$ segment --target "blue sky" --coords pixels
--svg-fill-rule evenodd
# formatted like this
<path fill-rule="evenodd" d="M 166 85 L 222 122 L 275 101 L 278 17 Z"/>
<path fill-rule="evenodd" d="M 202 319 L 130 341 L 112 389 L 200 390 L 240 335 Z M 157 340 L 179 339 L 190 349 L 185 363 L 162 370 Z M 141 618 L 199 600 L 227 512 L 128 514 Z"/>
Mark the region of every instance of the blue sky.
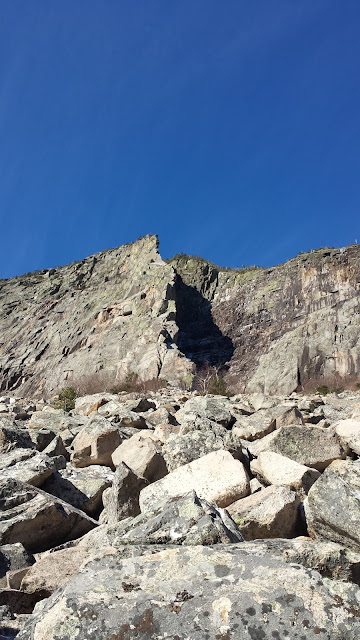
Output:
<path fill-rule="evenodd" d="M 229 266 L 277 264 L 302 251 L 321 246 L 344 246 L 359 240 L 360 182 L 359 178 L 360 130 L 360 3 L 356 0 L 225 0 L 183 0 L 176 2 L 161 0 L 3 0 L 0 11 L 0 278 L 62 264 L 133 240 L 147 233 L 158 233 L 163 258 L 181 252 L 200 255 L 216 263 Z"/>

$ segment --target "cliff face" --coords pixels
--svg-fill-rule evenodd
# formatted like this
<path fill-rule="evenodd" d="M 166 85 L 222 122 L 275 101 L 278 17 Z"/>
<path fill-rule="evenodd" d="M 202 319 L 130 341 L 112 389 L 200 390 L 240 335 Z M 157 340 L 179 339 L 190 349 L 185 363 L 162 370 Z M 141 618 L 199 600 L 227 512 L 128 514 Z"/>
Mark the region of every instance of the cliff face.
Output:
<path fill-rule="evenodd" d="M 178 329 L 175 320 L 175 273 L 172 267 L 164 263 L 158 253 L 158 242 L 156 236 L 147 236 L 134 243 L 97 254 L 75 264 L 15 278 L 0 282 L 0 389 L 17 390 L 22 393 L 33 394 L 56 390 L 67 384 L 100 371 L 108 372 L 116 382 L 131 371 L 136 371 L 141 377 L 150 378 L 161 376 L 170 379 L 184 374 L 193 367 L 181 354 L 175 344 Z"/>
<path fill-rule="evenodd" d="M 288 393 L 312 380 L 336 376 L 339 380 L 360 375 L 360 252 L 359 246 L 321 250 L 302 255 L 272 269 L 223 270 L 201 259 L 181 255 L 166 263 L 159 256 L 156 236 L 147 236 L 134 243 L 94 255 L 78 263 L 0 282 L 0 390 L 16 390 L 23 394 L 41 394 L 44 390 L 53 391 L 80 378 L 103 370 L 118 380 L 133 370 L 143 378 L 163 377 L 170 381 L 179 380 L 205 362 L 226 367 L 228 380 L 238 390 Z"/>
<path fill-rule="evenodd" d="M 328 378 L 340 381 L 360 375 L 360 248 L 356 245 L 343 249 L 324 249 L 301 255 L 282 265 L 269 269 L 252 269 L 236 271 L 221 270 L 190 258 L 180 257 L 172 263 L 183 280 L 204 294 L 211 303 L 212 316 L 222 335 L 227 337 L 232 343 L 232 354 L 229 363 L 228 379 L 240 390 L 274 393 L 287 393 L 297 388 L 306 386 L 309 381 Z M 221 361 L 220 352 L 216 358 Z"/>

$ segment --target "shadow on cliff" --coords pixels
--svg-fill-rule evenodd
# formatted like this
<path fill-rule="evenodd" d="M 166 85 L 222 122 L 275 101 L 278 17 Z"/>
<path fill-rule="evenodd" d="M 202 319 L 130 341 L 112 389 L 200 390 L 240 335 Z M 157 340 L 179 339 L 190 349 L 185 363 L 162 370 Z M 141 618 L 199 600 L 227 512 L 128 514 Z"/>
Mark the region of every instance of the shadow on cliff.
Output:
<path fill-rule="evenodd" d="M 207 299 L 194 287 L 185 284 L 178 273 L 175 284 L 177 308 L 176 319 L 179 330 L 177 344 L 180 350 L 192 361 L 198 366 L 206 364 L 214 366 L 222 366 L 231 359 L 234 352 L 234 346 L 232 340 L 223 334 L 214 321 L 212 314 L 211 302 Z"/>

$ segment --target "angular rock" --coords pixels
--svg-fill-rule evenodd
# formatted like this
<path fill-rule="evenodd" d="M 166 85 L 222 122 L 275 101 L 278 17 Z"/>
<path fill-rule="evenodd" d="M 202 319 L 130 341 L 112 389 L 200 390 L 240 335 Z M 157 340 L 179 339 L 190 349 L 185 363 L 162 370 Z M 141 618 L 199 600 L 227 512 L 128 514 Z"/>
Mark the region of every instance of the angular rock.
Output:
<path fill-rule="evenodd" d="M 161 424 L 165 424 L 172 425 L 176 426 L 178 424 L 173 414 L 165 407 L 161 407 L 150 413 L 146 417 L 147 422 L 153 427 L 156 427 Z"/>
<path fill-rule="evenodd" d="M 89 467 L 80 469 L 69 466 L 65 469 L 54 474 L 42 485 L 42 489 L 48 493 L 63 500 L 69 504 L 93 517 L 97 517 L 102 508 L 102 495 L 105 489 L 111 486 L 114 478 L 114 474 L 108 467 L 95 465 Z"/>
<path fill-rule="evenodd" d="M 250 441 L 258 440 L 262 438 L 275 430 L 276 426 L 276 419 L 266 410 L 261 410 L 248 416 L 242 416 L 238 417 L 232 429 L 233 433 L 239 438 Z"/>
<path fill-rule="evenodd" d="M 281 455 L 271 451 L 260 453 L 257 459 L 251 462 L 251 470 L 260 480 L 266 484 L 287 486 L 301 494 L 307 494 L 314 482 L 319 478 L 320 474 L 317 470 L 309 468 Z"/>
<path fill-rule="evenodd" d="M 143 416 L 139 415 L 137 412 L 131 411 L 124 406 L 124 404 L 115 400 L 107 402 L 107 403 L 98 409 L 98 414 L 104 417 L 109 418 L 120 427 L 131 427 L 143 429 L 146 427 L 146 422 Z"/>
<path fill-rule="evenodd" d="M 246 541 L 251 540 L 267 538 L 294 538 L 297 534 L 299 523 L 299 516 L 298 512 L 300 503 L 300 499 L 296 493 L 292 491 L 287 487 L 281 486 L 270 486 L 254 494 L 235 502 L 228 507 L 228 512 L 235 521 Z"/>
<path fill-rule="evenodd" d="M 88 548 L 76 546 L 72 548 L 46 553 L 41 557 L 37 561 L 26 573 L 21 582 L 20 590 L 29 594 L 36 594 L 39 599 L 47 598 L 60 587 L 65 586 L 78 571 L 80 567 L 91 555 Z"/>
<path fill-rule="evenodd" d="M 161 443 L 149 437 L 145 437 L 141 434 L 135 435 L 121 443 L 115 450 L 112 455 L 112 462 L 115 467 L 122 463 L 124 463 L 133 470 L 136 475 L 146 478 L 149 482 L 153 482 L 162 478 L 168 473 L 167 467 L 161 451 Z"/>
<path fill-rule="evenodd" d="M 338 422 L 333 427 L 340 440 L 340 442 L 344 449 L 349 449 L 358 455 L 360 455 L 360 419 L 346 419 Z"/>
<path fill-rule="evenodd" d="M 276 415 L 276 428 L 278 429 L 283 426 L 300 425 L 304 423 L 303 415 L 297 406 L 292 406 L 287 408 L 283 408 L 284 410 L 280 413 Z"/>
<path fill-rule="evenodd" d="M 305 513 L 309 532 L 312 537 L 323 538 L 336 542 L 360 553 L 360 466 L 359 461 L 336 461 L 326 470 L 313 486 L 309 492 L 308 498 L 305 502 Z"/>
<path fill-rule="evenodd" d="M 60 455 L 64 457 L 66 461 L 70 461 L 70 455 L 68 451 L 65 446 L 61 436 L 56 436 L 42 452 L 50 457 L 55 457 Z"/>
<path fill-rule="evenodd" d="M 0 548 L 0 587 L 6 587 L 6 575 L 7 573 L 30 567 L 35 562 L 35 558 L 27 551 L 21 543 L 16 543 L 12 544 L 2 545 Z"/>
<path fill-rule="evenodd" d="M 101 407 L 107 403 L 113 400 L 117 400 L 117 396 L 113 394 L 107 393 L 98 393 L 96 394 L 88 395 L 76 398 L 75 403 L 74 413 L 81 415 L 88 416 L 97 411 Z"/>
<path fill-rule="evenodd" d="M 66 459 L 62 456 L 50 457 L 43 453 L 27 448 L 29 449 L 16 449 L 6 454 L 0 454 L 0 480 L 12 479 L 23 481 L 35 486 L 41 486 L 44 481 L 55 471 L 65 468 L 66 464 Z"/>
<path fill-rule="evenodd" d="M 33 553 L 43 551 L 49 548 L 81 536 L 97 525 L 96 521 L 91 519 L 84 513 L 72 507 L 63 501 L 49 495 L 43 491 L 28 484 L 12 479 L 0 481 L 0 545 L 21 542 L 28 551 Z"/>
<path fill-rule="evenodd" d="M 120 463 L 115 472 L 112 487 L 106 491 L 106 501 L 104 493 L 104 503 L 106 515 L 102 518 L 102 522 L 106 521 L 110 524 L 116 523 L 125 518 L 137 516 L 140 512 L 139 499 L 139 495 L 142 489 L 147 486 L 148 482 L 145 478 L 137 476 L 126 464 Z"/>
<path fill-rule="evenodd" d="M 163 446 L 162 453 L 166 463 L 168 471 L 172 471 L 179 467 L 189 463 L 209 453 L 219 450 L 227 450 L 237 459 L 242 459 L 242 448 L 240 440 L 236 436 L 233 429 L 229 432 L 223 427 L 217 425 L 217 429 L 213 430 L 207 429 L 190 431 L 185 434 L 180 433 L 169 438 Z"/>
<path fill-rule="evenodd" d="M 71 457 L 72 464 L 77 467 L 86 467 L 90 465 L 100 465 L 112 466 L 112 454 L 121 443 L 122 439 L 120 432 L 117 426 L 113 425 L 104 418 L 99 416 L 92 417 L 87 426 L 83 428 L 73 441 L 73 453 Z"/>
<path fill-rule="evenodd" d="M 27 430 L 17 426 L 14 421 L 0 416 L 0 454 L 8 453 L 10 451 L 16 448 L 31 448 L 34 446 Z"/>
<path fill-rule="evenodd" d="M 117 547 L 126 544 L 163 544 L 167 543 L 181 545 L 211 545 L 219 543 L 229 543 L 242 542 L 243 538 L 234 522 L 224 509 L 220 509 L 197 497 L 195 490 L 181 497 L 172 499 L 159 509 L 154 512 L 141 514 L 133 519 L 128 519 L 108 529 L 108 537 L 112 546 Z"/>
<path fill-rule="evenodd" d="M 344 458 L 345 454 L 337 435 L 327 429 L 315 426 L 295 426 L 281 427 L 276 433 L 269 446 L 269 450 L 273 451 L 306 466 L 322 471 L 334 460 Z"/>
<path fill-rule="evenodd" d="M 162 479 L 144 488 L 140 494 L 140 507 L 142 512 L 152 511 L 155 507 L 163 505 L 172 497 L 180 496 L 190 491 L 194 490 L 200 498 L 216 503 L 220 507 L 226 507 L 233 502 L 249 494 L 249 479 L 242 463 L 234 459 L 229 452 L 220 450 L 206 455 L 173 471 Z"/>
<path fill-rule="evenodd" d="M 180 423 L 191 420 L 196 416 L 210 420 L 229 428 L 234 424 L 235 418 L 231 410 L 231 402 L 223 397 L 199 396 L 194 396 L 185 402 L 179 411 L 175 415 L 176 420 Z"/>
<path fill-rule="evenodd" d="M 156 406 L 155 402 L 146 398 L 134 398 L 136 399 L 126 401 L 125 406 L 127 410 L 138 413 L 147 412 L 152 409 L 156 410 Z"/>
<path fill-rule="evenodd" d="M 38 606 L 31 619 L 26 624 L 16 640 L 49 640 L 68 637 L 83 640 L 93 638 L 151 639 L 162 638 L 198 640 L 228 638 L 272 640 L 283 636 L 290 640 L 354 640 L 360 633 L 358 600 L 360 596 L 358 586 L 347 591 L 347 598 L 339 600 L 339 596 L 319 574 L 296 564 L 287 564 L 279 557 L 270 554 L 262 557 L 248 553 L 244 543 L 223 548 L 198 546 L 189 547 L 177 546 L 163 549 L 151 548 L 151 553 L 119 558 L 119 552 L 101 557 L 86 564 L 68 585 L 59 589 L 48 599 Z"/>

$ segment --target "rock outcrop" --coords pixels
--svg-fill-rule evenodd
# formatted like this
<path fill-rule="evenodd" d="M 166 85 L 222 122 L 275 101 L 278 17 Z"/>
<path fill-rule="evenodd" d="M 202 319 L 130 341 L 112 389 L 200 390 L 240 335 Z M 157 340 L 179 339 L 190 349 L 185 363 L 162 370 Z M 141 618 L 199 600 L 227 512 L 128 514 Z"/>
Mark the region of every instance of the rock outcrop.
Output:
<path fill-rule="evenodd" d="M 325 378 L 339 382 L 353 379 L 360 371 L 359 341 L 360 313 L 360 248 L 356 245 L 341 249 L 324 249 L 300 255 L 284 264 L 271 268 L 222 269 L 201 259 L 182 255 L 164 263 L 158 252 L 157 236 L 147 236 L 133 243 L 100 253 L 73 264 L 0 281 L 0 390 L 10 390 L 34 396 L 56 391 L 67 385 L 106 379 L 109 389 L 128 374 L 135 373 L 142 379 L 162 378 L 172 382 L 190 379 L 195 367 L 207 363 L 226 368 L 228 382 L 235 390 L 271 393 L 287 393 Z"/>

